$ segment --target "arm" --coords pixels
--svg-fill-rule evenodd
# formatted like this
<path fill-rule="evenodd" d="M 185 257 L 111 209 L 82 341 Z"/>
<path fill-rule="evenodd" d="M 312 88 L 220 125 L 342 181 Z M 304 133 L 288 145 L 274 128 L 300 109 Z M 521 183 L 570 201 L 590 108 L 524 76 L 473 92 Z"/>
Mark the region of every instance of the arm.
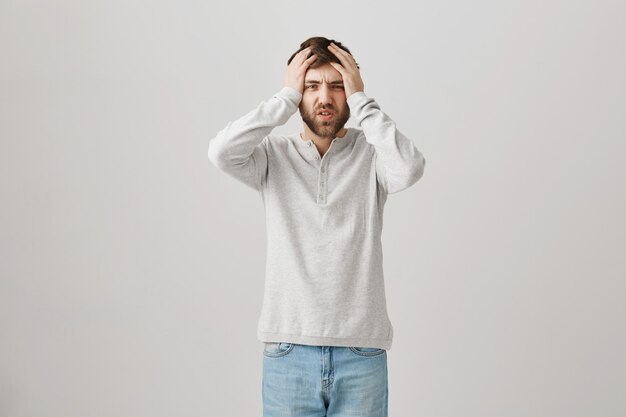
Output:
<path fill-rule="evenodd" d="M 316 59 L 315 55 L 308 56 L 311 48 L 305 48 L 297 54 L 288 65 L 284 81 L 284 87 L 270 99 L 259 104 L 257 108 L 240 118 L 227 124 L 209 144 L 208 153 L 209 160 L 217 167 L 256 190 L 260 190 L 267 176 L 268 163 L 266 142 L 267 136 L 276 126 L 285 124 L 297 108 L 302 98 L 305 72 Z"/>
<path fill-rule="evenodd" d="M 285 86 L 268 100 L 261 103 L 253 110 L 237 120 L 230 122 L 209 142 L 208 153 L 209 160 L 218 168 L 254 189 L 259 190 L 266 176 L 267 170 L 267 156 L 265 143 L 267 135 L 277 126 L 285 124 L 295 112 L 302 97 L 300 92 L 290 87 Z"/>
<path fill-rule="evenodd" d="M 414 145 L 410 139 L 405 136 L 397 129 L 394 121 L 382 111 L 374 99 L 367 96 L 361 91 L 352 94 L 348 97 L 347 101 L 353 115 L 363 129 L 367 141 L 374 146 L 376 155 L 376 170 L 378 180 L 389 194 L 401 191 L 409 187 L 415 183 L 422 177 L 425 165 L 425 158 Z"/>
<path fill-rule="evenodd" d="M 423 174 L 425 160 L 423 156 L 408 138 L 398 131 L 394 121 L 381 111 L 379 106 L 373 99 L 366 96 L 364 92 L 364 84 L 354 57 L 332 43 L 328 47 L 342 63 L 331 62 L 330 64 L 341 73 L 344 84 L 347 101 L 353 115 L 363 129 L 367 141 L 373 145 L 375 150 L 377 179 L 387 193 L 394 193 L 405 189 L 417 182 Z"/>

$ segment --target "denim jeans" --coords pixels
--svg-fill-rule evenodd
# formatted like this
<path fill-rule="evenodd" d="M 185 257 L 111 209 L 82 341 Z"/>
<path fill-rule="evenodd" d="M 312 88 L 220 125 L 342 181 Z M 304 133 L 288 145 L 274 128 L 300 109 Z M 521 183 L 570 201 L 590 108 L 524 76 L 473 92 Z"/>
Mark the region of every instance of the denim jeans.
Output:
<path fill-rule="evenodd" d="M 388 395 L 387 351 L 383 349 L 358 347 L 316 346 L 282 342 L 264 342 L 262 393 L 264 417 L 387 417 Z"/>

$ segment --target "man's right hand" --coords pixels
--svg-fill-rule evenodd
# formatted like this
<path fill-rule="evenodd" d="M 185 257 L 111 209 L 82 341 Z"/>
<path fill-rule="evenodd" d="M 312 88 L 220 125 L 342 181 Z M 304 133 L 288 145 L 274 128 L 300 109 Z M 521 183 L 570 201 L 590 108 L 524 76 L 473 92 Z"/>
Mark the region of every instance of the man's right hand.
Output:
<path fill-rule="evenodd" d="M 307 56 L 310 52 L 311 48 L 307 47 L 295 55 L 287 68 L 284 83 L 285 86 L 293 88 L 303 94 L 305 74 L 309 67 L 315 60 L 318 57 L 314 54 L 307 58 Z"/>

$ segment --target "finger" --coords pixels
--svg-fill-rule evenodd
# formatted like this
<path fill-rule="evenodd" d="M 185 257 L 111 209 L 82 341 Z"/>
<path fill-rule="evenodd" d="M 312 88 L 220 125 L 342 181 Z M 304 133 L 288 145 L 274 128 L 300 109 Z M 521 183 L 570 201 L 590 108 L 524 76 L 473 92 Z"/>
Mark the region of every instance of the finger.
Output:
<path fill-rule="evenodd" d="M 329 48 L 338 58 L 344 66 L 344 67 L 349 66 L 356 68 L 356 61 L 355 61 L 353 56 L 347 52 L 332 43 L 329 46 Z"/>
<path fill-rule="evenodd" d="M 331 50 L 331 52 L 333 52 L 344 68 L 349 68 L 350 66 L 350 62 L 343 56 L 342 55 Z"/>
<path fill-rule="evenodd" d="M 307 58 L 303 58 L 303 60 L 300 64 L 300 68 L 305 70 L 309 70 L 308 69 L 317 58 L 318 57 L 314 54 L 311 55 L 311 56 Z M 306 57 L 306 55 L 303 56 Z"/>
<path fill-rule="evenodd" d="M 308 47 L 299 52 L 299 55 L 306 58 L 309 53 L 310 53 L 311 49 L 311 47 Z"/>
<path fill-rule="evenodd" d="M 355 67 L 352 65 L 350 63 L 347 59 L 339 56 L 337 56 L 337 57 L 341 63 L 339 63 L 335 62 L 333 66 L 334 66 L 343 76 L 344 72 L 354 71 Z"/>
<path fill-rule="evenodd" d="M 356 61 L 353 55 L 339 47 L 333 43 L 331 43 L 331 47 L 338 53 L 344 57 L 345 57 L 348 62 L 352 62 L 356 63 Z"/>
<path fill-rule="evenodd" d="M 316 60 L 317 56 L 318 55 L 313 54 L 313 55 L 304 61 L 304 64 L 308 67 L 312 62 Z"/>
<path fill-rule="evenodd" d="M 310 52 L 311 48 L 309 47 L 306 48 L 300 51 L 295 55 L 293 60 L 291 62 L 296 61 L 297 64 L 299 61 L 300 65 L 305 60 L 308 53 Z"/>
<path fill-rule="evenodd" d="M 330 63 L 333 67 L 339 71 L 343 78 L 345 74 L 345 68 L 341 65 L 337 63 L 333 62 L 330 62 Z"/>
<path fill-rule="evenodd" d="M 335 44 L 331 42 L 328 46 L 329 46 L 330 49 L 340 54 L 346 54 L 346 51 L 339 47 Z"/>

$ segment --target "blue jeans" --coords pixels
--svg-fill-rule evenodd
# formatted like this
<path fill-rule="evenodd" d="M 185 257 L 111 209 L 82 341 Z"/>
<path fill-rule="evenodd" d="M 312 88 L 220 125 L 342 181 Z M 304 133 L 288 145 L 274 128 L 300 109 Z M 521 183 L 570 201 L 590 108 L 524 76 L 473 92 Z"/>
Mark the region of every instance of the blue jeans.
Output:
<path fill-rule="evenodd" d="M 264 342 L 262 392 L 264 417 L 387 417 L 388 402 L 387 351 L 383 349 L 357 347 L 317 346 L 280 342 Z"/>

